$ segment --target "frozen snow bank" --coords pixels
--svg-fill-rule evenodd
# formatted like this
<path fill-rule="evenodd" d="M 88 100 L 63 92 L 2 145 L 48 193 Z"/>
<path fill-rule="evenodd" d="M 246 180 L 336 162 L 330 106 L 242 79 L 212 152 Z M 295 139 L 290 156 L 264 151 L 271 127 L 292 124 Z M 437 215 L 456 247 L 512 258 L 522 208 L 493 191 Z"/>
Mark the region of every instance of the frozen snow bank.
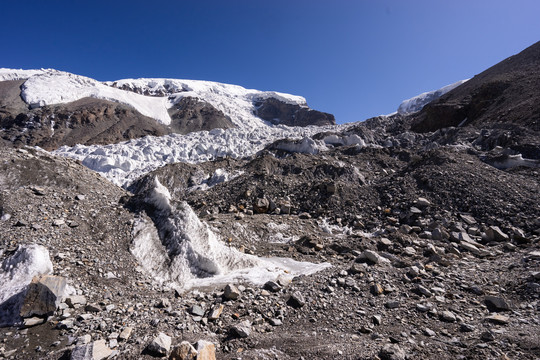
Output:
<path fill-rule="evenodd" d="M 452 84 L 446 86 L 439 89 L 423 93 L 414 97 L 404 101 L 399 105 L 398 110 L 398 114 L 407 114 L 419 111 L 427 104 L 432 101 L 438 98 L 462 84 L 470 79 L 465 79 Z"/>
<path fill-rule="evenodd" d="M 53 270 L 53 266 L 47 249 L 41 245 L 33 244 L 19 247 L 14 254 L 8 257 L 1 263 L 0 270 L 0 326 L 13 323 L 14 317 L 18 318 L 18 313 L 15 315 L 13 309 L 19 309 L 23 300 L 23 295 L 28 285 L 36 275 L 50 274 Z"/>
<path fill-rule="evenodd" d="M 225 245 L 209 227 L 199 219 L 186 202 L 180 202 L 172 205 L 169 191 L 155 177 L 153 187 L 147 190 L 144 201 L 155 208 L 154 224 L 139 219 L 133 230 L 134 239 L 131 245 L 130 250 L 145 271 L 157 281 L 172 287 L 186 290 L 195 287 L 214 286 L 231 282 L 244 281 L 260 284 L 280 276 L 289 277 L 312 273 L 327 268 L 329 264 L 315 264 L 295 261 L 288 259 L 272 258 L 268 259 L 242 253 L 232 247 Z"/>

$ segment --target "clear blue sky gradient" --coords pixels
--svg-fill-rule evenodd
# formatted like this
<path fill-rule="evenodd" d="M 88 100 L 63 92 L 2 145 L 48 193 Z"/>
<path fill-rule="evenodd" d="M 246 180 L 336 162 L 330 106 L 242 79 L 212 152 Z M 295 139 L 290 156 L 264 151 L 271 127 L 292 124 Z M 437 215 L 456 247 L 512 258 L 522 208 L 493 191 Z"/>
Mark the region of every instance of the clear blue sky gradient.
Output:
<path fill-rule="evenodd" d="M 2 8 L 0 67 L 21 68 L 54 68 L 102 80 L 144 77 L 159 77 L 208 80 L 236 84 L 249 88 L 280 91 L 305 96 L 310 107 L 335 114 L 338 123 L 364 120 L 370 117 L 395 111 L 402 100 L 474 75 L 540 40 L 540 0 L 486 1 L 392 0 L 368 1 L 340 0 L 292 0 L 148 1 L 8 0 L 0 2 Z"/>

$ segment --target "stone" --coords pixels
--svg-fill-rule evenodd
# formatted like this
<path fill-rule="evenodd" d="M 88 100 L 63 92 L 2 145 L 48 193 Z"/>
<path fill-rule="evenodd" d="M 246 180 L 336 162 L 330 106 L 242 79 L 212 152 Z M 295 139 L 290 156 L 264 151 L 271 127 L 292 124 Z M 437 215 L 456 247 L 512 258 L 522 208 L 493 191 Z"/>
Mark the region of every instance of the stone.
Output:
<path fill-rule="evenodd" d="M 101 311 L 102 310 L 100 306 L 97 304 L 87 304 L 85 307 L 85 311 L 90 312 L 92 312 L 96 313 Z"/>
<path fill-rule="evenodd" d="M 510 311 L 511 310 L 508 304 L 503 298 L 494 296 L 486 296 L 484 301 L 489 311 L 492 312 Z"/>
<path fill-rule="evenodd" d="M 426 207 L 431 205 L 431 202 L 425 198 L 421 197 L 419 197 L 416 202 L 416 205 L 420 207 Z"/>
<path fill-rule="evenodd" d="M 405 360 L 406 356 L 405 351 L 400 348 L 397 344 L 388 343 L 383 346 L 378 355 L 381 360 Z"/>
<path fill-rule="evenodd" d="M 169 360 L 192 360 L 196 358 L 198 354 L 197 350 L 188 342 L 187 341 L 183 341 L 179 344 L 181 345 L 176 346 L 173 348 L 169 357 Z"/>
<path fill-rule="evenodd" d="M 166 356 L 170 349 L 172 340 L 171 337 L 162 332 L 160 332 L 152 341 L 149 345 L 148 343 L 147 350 L 151 353 L 156 354 L 162 356 Z"/>
<path fill-rule="evenodd" d="M 472 253 L 477 255 L 480 254 L 480 250 L 474 245 L 466 241 L 461 241 L 460 244 L 461 247 L 466 250 Z"/>
<path fill-rule="evenodd" d="M 498 226 L 491 226 L 486 229 L 486 235 L 488 240 L 491 241 L 495 241 L 500 242 L 509 240 L 509 236 L 502 231 Z"/>
<path fill-rule="evenodd" d="M 431 337 L 437 336 L 436 335 L 436 333 L 432 330 L 428 328 L 425 328 L 423 331 L 426 336 Z"/>
<path fill-rule="evenodd" d="M 417 285 L 415 289 L 415 290 L 417 293 L 426 297 L 430 297 L 433 295 L 431 291 L 423 286 L 421 285 Z"/>
<path fill-rule="evenodd" d="M 494 314 L 486 317 L 486 321 L 487 320 L 494 323 L 503 325 L 508 324 L 510 318 L 507 316 L 506 316 L 499 314 Z"/>
<path fill-rule="evenodd" d="M 469 324 L 463 323 L 460 326 L 460 331 L 463 332 L 473 332 L 475 330 L 475 326 Z"/>
<path fill-rule="evenodd" d="M 67 280 L 62 277 L 50 275 L 40 275 L 34 277 L 28 287 L 20 313 L 23 318 L 34 316 L 47 316 L 52 314 L 57 308 L 64 297 L 67 284 Z"/>
<path fill-rule="evenodd" d="M 370 288 L 370 292 L 374 295 L 379 295 L 383 294 L 384 290 L 382 286 L 380 284 L 376 283 L 374 284 L 372 284 Z"/>
<path fill-rule="evenodd" d="M 201 306 L 197 305 L 193 305 L 190 309 L 190 313 L 193 315 L 198 316 L 204 316 L 205 312 L 205 311 Z"/>
<path fill-rule="evenodd" d="M 268 319 L 270 320 L 268 321 L 270 325 L 275 326 L 279 326 L 283 325 L 283 323 L 280 319 L 274 318 L 270 318 L 272 319 Z"/>
<path fill-rule="evenodd" d="M 465 223 L 469 225 L 473 225 L 477 223 L 476 219 L 470 215 L 460 214 L 460 217 Z"/>
<path fill-rule="evenodd" d="M 118 337 L 119 340 L 121 340 L 125 341 L 129 339 L 133 330 L 133 327 L 127 326 L 121 331 Z"/>
<path fill-rule="evenodd" d="M 381 261 L 381 257 L 375 252 L 370 250 L 365 250 L 363 253 L 364 257 L 369 261 L 374 264 L 376 264 L 380 262 Z"/>
<path fill-rule="evenodd" d="M 381 325 L 382 323 L 382 316 L 380 315 L 373 315 L 371 319 L 374 325 Z"/>
<path fill-rule="evenodd" d="M 224 309 L 224 305 L 222 304 L 215 304 L 211 309 L 208 316 L 208 320 L 217 320 L 220 316 L 222 313 Z"/>
<path fill-rule="evenodd" d="M 211 342 L 203 340 L 199 340 L 196 344 L 197 351 L 197 355 L 196 360 L 216 360 L 216 350 L 215 345 Z"/>
<path fill-rule="evenodd" d="M 385 307 L 389 309 L 393 309 L 398 308 L 400 304 L 399 303 L 398 301 L 389 301 L 385 303 Z"/>
<path fill-rule="evenodd" d="M 294 308 L 300 308 L 304 306 L 305 304 L 305 300 L 303 296 L 300 292 L 297 291 L 292 293 L 287 301 L 287 305 L 288 305 Z"/>
<path fill-rule="evenodd" d="M 23 321 L 23 325 L 25 328 L 30 327 L 41 324 L 45 323 L 46 319 L 41 317 L 32 317 L 28 318 L 25 318 Z"/>
<path fill-rule="evenodd" d="M 81 295 L 73 295 L 66 297 L 65 301 L 68 306 L 72 308 L 74 308 L 78 306 L 79 305 L 85 305 L 87 304 L 87 300 L 85 296 Z"/>
<path fill-rule="evenodd" d="M 442 311 L 439 316 L 442 321 L 449 322 L 455 322 L 456 320 L 456 316 L 451 311 L 445 310 L 446 311 Z"/>
<path fill-rule="evenodd" d="M 264 284 L 264 289 L 269 291 L 272 292 L 277 292 L 281 290 L 281 286 L 277 283 L 273 281 L 269 281 Z"/>
<path fill-rule="evenodd" d="M 237 287 L 232 284 L 228 284 L 224 289 L 223 296 L 225 299 L 230 300 L 235 300 L 239 298 L 240 296 L 240 292 Z"/>
<path fill-rule="evenodd" d="M 264 198 L 259 198 L 254 201 L 253 206 L 253 212 L 261 214 L 266 213 L 269 211 L 270 207 L 270 203 L 268 199 Z"/>
<path fill-rule="evenodd" d="M 162 298 L 156 305 L 157 308 L 167 308 L 171 307 L 171 303 L 169 299 L 167 298 Z"/>
<path fill-rule="evenodd" d="M 76 345 L 84 345 L 90 343 L 92 338 L 91 339 L 91 335 L 87 334 L 82 336 L 81 336 L 76 339 Z"/>
<path fill-rule="evenodd" d="M 481 340 L 488 342 L 494 341 L 495 339 L 494 333 L 488 330 L 482 333 L 480 339 L 481 337 Z"/>
<path fill-rule="evenodd" d="M 238 336 L 242 338 L 246 338 L 250 336 L 252 330 L 251 327 L 251 323 L 249 320 L 245 320 L 241 322 L 233 326 L 232 325 L 231 331 Z"/>
<path fill-rule="evenodd" d="M 71 355 L 70 360 L 100 360 L 108 358 L 112 354 L 112 350 L 107 346 L 105 340 L 99 340 L 83 345 L 76 346 L 72 351 Z"/>

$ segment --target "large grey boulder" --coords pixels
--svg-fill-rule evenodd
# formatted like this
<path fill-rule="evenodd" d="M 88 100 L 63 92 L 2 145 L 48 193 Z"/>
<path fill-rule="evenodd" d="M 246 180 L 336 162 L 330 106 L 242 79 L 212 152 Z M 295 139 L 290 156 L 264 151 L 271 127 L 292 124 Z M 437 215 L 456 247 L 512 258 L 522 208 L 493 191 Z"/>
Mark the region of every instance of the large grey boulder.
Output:
<path fill-rule="evenodd" d="M 34 316 L 46 316 L 51 315 L 55 311 L 65 295 L 67 280 L 62 277 L 50 275 L 40 275 L 34 277 L 28 288 L 20 313 L 23 318 Z"/>

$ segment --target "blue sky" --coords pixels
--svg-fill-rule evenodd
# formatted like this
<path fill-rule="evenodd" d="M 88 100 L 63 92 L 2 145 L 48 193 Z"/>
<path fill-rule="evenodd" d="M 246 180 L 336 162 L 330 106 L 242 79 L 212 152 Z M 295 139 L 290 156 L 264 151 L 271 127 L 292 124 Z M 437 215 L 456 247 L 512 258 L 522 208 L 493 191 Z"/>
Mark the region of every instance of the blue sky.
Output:
<path fill-rule="evenodd" d="M 302 0 L 140 1 L 136 0 L 124 1 L 41 1 L 9 0 L 0 2 L 3 15 L 0 24 L 1 55 L 0 67 L 23 68 L 54 68 L 102 80 L 138 77 L 162 77 L 219 81 L 262 90 L 275 90 L 304 96 L 312 108 L 333 113 L 339 123 L 363 120 L 376 115 L 393 112 L 402 100 L 474 75 L 540 40 L 540 0 L 487 1 L 390 0 L 368 1 L 340 0 Z"/>

